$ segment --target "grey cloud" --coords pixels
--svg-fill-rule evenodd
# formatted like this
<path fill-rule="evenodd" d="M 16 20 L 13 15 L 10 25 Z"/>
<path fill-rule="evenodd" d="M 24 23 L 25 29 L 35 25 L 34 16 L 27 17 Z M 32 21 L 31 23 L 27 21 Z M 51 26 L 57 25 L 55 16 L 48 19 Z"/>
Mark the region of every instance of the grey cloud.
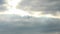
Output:
<path fill-rule="evenodd" d="M 5 0 L 0 0 L 0 5 L 7 3 L 5 1 Z"/>
<path fill-rule="evenodd" d="M 3 11 L 5 11 L 7 9 L 6 6 L 3 5 L 7 3 L 6 2 L 5 0 L 0 0 L 0 12 Z"/>
<path fill-rule="evenodd" d="M 45 17 L 35 18 L 30 16 L 20 17 L 22 16 L 12 15 L 0 15 L 1 16 L 0 19 L 0 32 L 3 33 L 1 32 L 8 34 L 8 33 L 15 34 L 13 33 L 18 34 L 40 34 L 41 31 L 41 34 L 44 33 L 44 34 L 47 33 L 49 34 L 53 32 L 55 33 L 56 32 L 60 32 L 60 19 L 55 18 L 51 18 Z M 3 17 L 3 21 L 2 19 Z M 17 18 L 17 22 L 16 20 Z M 7 21 L 8 20 L 10 21 Z"/>
<path fill-rule="evenodd" d="M 18 8 L 25 10 L 36 11 L 42 11 L 44 13 L 48 13 L 52 14 L 58 12 L 56 11 L 60 12 L 60 0 L 23 0 L 20 4 Z"/>
<path fill-rule="evenodd" d="M 6 6 L 0 6 L 0 10 L 1 12 L 7 10 Z"/>

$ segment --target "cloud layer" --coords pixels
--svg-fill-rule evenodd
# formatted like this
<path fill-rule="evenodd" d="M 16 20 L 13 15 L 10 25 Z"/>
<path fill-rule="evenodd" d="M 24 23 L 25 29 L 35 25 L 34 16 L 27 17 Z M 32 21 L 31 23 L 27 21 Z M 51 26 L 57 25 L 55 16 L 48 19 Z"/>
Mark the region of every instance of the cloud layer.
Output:
<path fill-rule="evenodd" d="M 46 14 L 55 14 L 56 12 L 60 12 L 60 0 L 23 0 L 20 4 L 20 6 L 18 8 L 20 7 L 22 9 L 32 11 L 41 11 Z"/>
<path fill-rule="evenodd" d="M 31 16 L 24 16 L 24 17 L 10 14 L 10 15 L 5 14 L 7 15 L 1 14 L 0 15 L 0 34 L 56 34 L 56 32 L 60 34 L 59 31 L 60 33 L 60 19 L 56 18 L 52 18 L 46 17 L 42 16 L 44 17 L 40 17 L 36 18 Z M 59 13 L 58 16 L 60 13 L 59 14 L 60 10 L 60 3 L 59 5 L 60 1 L 60 0 L 22 0 L 22 1 L 18 6 L 19 9 L 21 9 L 29 11 L 37 11 L 38 13 L 38 11 L 42 12 L 46 14 L 57 14 L 57 11 Z M 0 0 L 0 11 L 5 11 L 7 7 L 4 5 L 6 4 L 5 0 Z"/>
<path fill-rule="evenodd" d="M 8 33 L 13 34 L 45 34 L 45 33 L 47 34 L 51 34 L 52 32 L 52 34 L 56 32 L 58 32 L 59 34 L 60 30 L 60 19 L 52 18 L 46 17 L 36 18 L 28 16 L 22 17 L 15 15 L 16 16 L 12 15 L 0 15 L 1 16 L 0 21 L 0 32 L 3 34 L 3 33 L 10 34 Z M 10 16 L 10 17 L 9 18 L 9 16 Z"/>
<path fill-rule="evenodd" d="M 20 9 L 26 10 L 29 11 L 33 11 L 31 12 L 35 11 L 38 12 L 39 11 L 44 13 L 45 14 L 50 14 L 57 15 L 55 14 L 60 13 L 60 3 L 59 5 L 60 1 L 60 0 L 22 0 L 22 3 L 21 1 L 17 7 Z M 0 0 L 0 11 L 4 11 L 8 9 L 7 8 L 5 5 L 6 3 L 7 5 L 6 0 Z"/>

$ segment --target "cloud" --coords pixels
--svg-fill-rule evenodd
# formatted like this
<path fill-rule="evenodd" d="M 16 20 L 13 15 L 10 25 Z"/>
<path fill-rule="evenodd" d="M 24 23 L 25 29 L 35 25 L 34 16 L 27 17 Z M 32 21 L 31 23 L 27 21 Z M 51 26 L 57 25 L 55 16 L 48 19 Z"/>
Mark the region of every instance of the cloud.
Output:
<path fill-rule="evenodd" d="M 11 34 L 9 33 L 14 34 L 41 34 L 39 33 L 43 34 L 41 33 L 46 34 L 44 33 L 48 34 L 46 33 L 51 34 L 52 32 L 52 34 L 56 32 L 60 32 L 60 19 L 56 18 L 52 18 L 46 17 L 35 18 L 30 16 L 20 17 L 22 16 L 12 15 L 0 15 L 1 16 L 0 19 L 0 32 L 3 34 L 3 33 L 6 34 L 4 33 L 9 34 L 7 33 Z M 9 18 L 9 16 L 10 16 L 10 17 Z"/>
<path fill-rule="evenodd" d="M 0 12 L 3 11 L 5 11 L 7 9 L 5 5 L 6 3 L 6 1 L 4 0 L 0 0 Z"/>
<path fill-rule="evenodd" d="M 60 34 L 59 31 L 60 33 L 60 19 L 56 18 L 52 18 L 46 17 L 43 16 L 43 17 L 36 18 L 31 16 L 25 16 L 23 17 L 15 15 L 10 15 L 12 14 L 8 15 L 3 15 L 5 14 L 1 15 L 0 13 L 0 34 L 56 34 L 56 32 Z M 40 11 L 47 14 L 55 14 L 56 12 L 60 12 L 60 3 L 59 5 L 60 1 L 60 0 L 23 0 L 19 5 L 18 7 L 21 9 L 25 10 L 36 11 Z M 5 4 L 5 0 L 0 0 L 0 11 L 6 10 L 6 9 L 4 5 Z"/>
<path fill-rule="evenodd" d="M 0 0 L 0 5 L 5 4 L 5 0 Z"/>
<path fill-rule="evenodd" d="M 60 12 L 60 0 L 24 0 L 20 3 L 18 8 L 25 10 L 34 11 L 41 11 L 46 14 L 56 14 L 56 12 Z"/>

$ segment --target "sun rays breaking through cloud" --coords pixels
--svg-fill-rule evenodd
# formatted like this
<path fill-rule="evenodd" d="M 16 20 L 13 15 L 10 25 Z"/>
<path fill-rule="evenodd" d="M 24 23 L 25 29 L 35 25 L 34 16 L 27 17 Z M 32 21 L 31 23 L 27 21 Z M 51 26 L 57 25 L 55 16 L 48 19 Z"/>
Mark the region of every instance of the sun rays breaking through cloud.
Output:
<path fill-rule="evenodd" d="M 16 0 L 18 1 L 14 0 L 6 0 L 7 4 L 7 12 L 6 10 L 5 14 L 14 14 L 23 16 L 28 15 L 28 13 L 22 10 L 20 10 L 16 8 L 20 1 L 21 2 L 23 0 Z"/>
<path fill-rule="evenodd" d="M 60 0 L 0 0 L 0 34 L 60 34 L 60 17 L 59 13 L 60 15 L 60 9 L 59 11 L 60 7 L 60 3 L 59 5 L 60 1 Z"/>
<path fill-rule="evenodd" d="M 43 16 L 55 18 L 60 18 L 59 12 L 56 13 L 56 15 L 50 14 L 44 14 L 43 11 L 38 11 L 40 12 L 36 11 L 38 12 L 32 11 L 27 11 L 17 8 L 18 6 L 23 0 L 16 0 L 18 1 L 14 0 L 5 0 L 6 2 L 7 3 L 3 5 L 6 6 L 7 10 L 3 11 L 5 12 L 0 12 L 0 14 L 13 14 L 21 16 L 27 16 L 40 17 L 45 17 Z"/>

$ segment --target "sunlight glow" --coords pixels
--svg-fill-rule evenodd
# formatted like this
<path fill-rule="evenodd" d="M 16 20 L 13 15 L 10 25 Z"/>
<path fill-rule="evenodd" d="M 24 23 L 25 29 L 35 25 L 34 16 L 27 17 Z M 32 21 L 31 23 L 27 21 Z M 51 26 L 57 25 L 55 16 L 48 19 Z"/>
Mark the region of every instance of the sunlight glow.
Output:
<path fill-rule="evenodd" d="M 32 11 L 28 12 L 30 11 L 26 11 L 19 9 L 17 9 L 18 4 L 21 3 L 22 0 L 6 0 L 7 4 L 4 5 L 5 7 L 7 5 L 7 10 L 4 12 L 0 12 L 0 14 L 13 14 L 21 16 L 26 16 L 39 17 L 47 17 L 56 18 L 60 18 L 59 12 L 57 12 L 57 16 L 55 16 L 51 14 L 43 14 L 43 11 L 34 11 L 30 12 Z"/>
<path fill-rule="evenodd" d="M 6 14 L 14 14 L 18 15 L 23 16 L 29 15 L 29 13 L 25 11 L 18 9 L 15 7 L 23 0 L 6 0 L 7 4 L 7 8 L 8 10 L 3 13 Z"/>

